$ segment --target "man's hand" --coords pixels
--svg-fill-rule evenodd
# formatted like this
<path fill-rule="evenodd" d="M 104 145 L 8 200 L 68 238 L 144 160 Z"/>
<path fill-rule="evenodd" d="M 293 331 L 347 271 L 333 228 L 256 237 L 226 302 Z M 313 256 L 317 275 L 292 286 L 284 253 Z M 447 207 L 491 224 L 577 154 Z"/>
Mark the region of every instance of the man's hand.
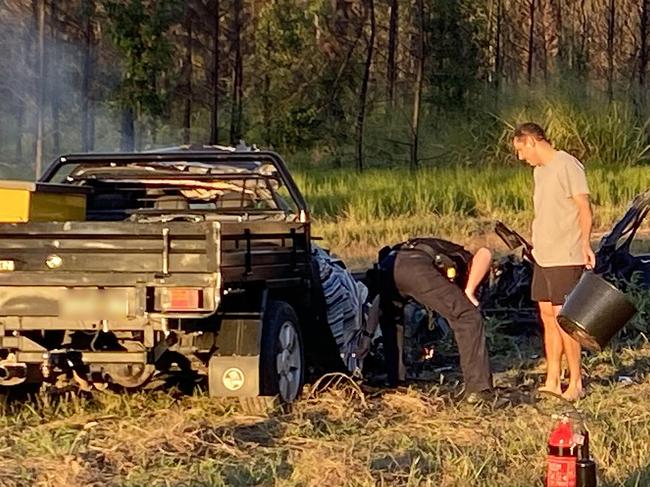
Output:
<path fill-rule="evenodd" d="M 572 196 L 578 209 L 580 229 L 582 237 L 582 251 L 585 265 L 587 269 L 593 269 L 596 262 L 595 255 L 591 248 L 590 239 L 592 224 L 592 212 L 588 194 L 581 194 Z"/>
<path fill-rule="evenodd" d="M 595 266 L 596 262 L 596 258 L 594 253 L 590 246 L 591 245 L 586 244 L 584 245 L 583 246 L 583 254 L 585 262 L 585 265 L 587 269 L 593 269 Z"/>

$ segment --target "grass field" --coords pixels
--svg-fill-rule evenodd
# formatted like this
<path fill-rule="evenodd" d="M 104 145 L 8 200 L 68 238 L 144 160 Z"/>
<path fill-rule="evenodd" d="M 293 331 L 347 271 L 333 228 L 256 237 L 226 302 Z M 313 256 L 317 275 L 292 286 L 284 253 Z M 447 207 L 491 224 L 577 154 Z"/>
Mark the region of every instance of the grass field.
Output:
<path fill-rule="evenodd" d="M 552 423 L 550 413 L 561 410 L 553 400 L 533 403 L 529 393 L 540 376 L 539 343 L 536 338 L 520 340 L 505 353 L 494 357 L 499 385 L 510 388 L 515 406 L 494 410 L 473 408 L 456 401 L 450 392 L 455 375 L 428 382 L 415 382 L 400 391 L 384 391 L 354 386 L 343 380 L 319 392 L 312 391 L 289 412 L 278 412 L 266 417 L 244 415 L 233 402 L 213 400 L 201 394 L 187 396 L 166 392 L 123 394 L 96 392 L 90 397 L 69 397 L 56 400 L 9 404 L 0 418 L 0 485 L 5 486 L 367 486 L 441 486 L 529 487 L 541 485 L 545 469 L 545 445 Z M 590 394 L 578 404 L 591 433 L 592 452 L 599 468 L 600 486 L 650 486 L 650 413 L 646 404 L 650 391 L 650 344 L 639 339 L 633 347 L 621 346 L 614 351 L 588 357 L 585 362 Z"/>
<path fill-rule="evenodd" d="M 6 401 L 0 416 L 0 486 L 93 486 L 165 487 L 224 486 L 336 486 L 527 487 L 543 485 L 547 437 L 553 425 L 552 414 L 573 411 L 566 403 L 536 396 L 535 391 L 543 376 L 544 364 L 539 335 L 530 331 L 515 336 L 502 333 L 498 321 L 489 321 L 487 334 L 496 385 L 511 404 L 503 408 L 473 407 L 459 401 L 458 369 L 430 369 L 398 390 L 379 389 L 356 383 L 336 374 L 307 386 L 301 399 L 289 411 L 275 410 L 264 416 L 247 414 L 236 401 L 211 399 L 199 390 L 189 395 L 170 389 L 127 394 L 97 391 L 90 393 L 69 392 L 55 396 L 42 395 L 30 400 Z M 585 354 L 583 362 L 588 395 L 575 405 L 590 432 L 592 454 L 598 466 L 600 487 L 644 487 L 650 484 L 650 343 L 647 338 L 650 303 L 646 293 L 635 293 L 635 300 L 642 311 L 604 353 Z M 439 364 L 457 364 L 458 358 L 448 340 L 438 344 Z"/>
<path fill-rule="evenodd" d="M 490 343 L 498 385 L 505 388 L 515 405 L 501 410 L 473 409 L 455 400 L 457 374 L 445 372 L 426 381 L 414 381 L 404 390 L 386 391 L 351 385 L 344 381 L 323 391 L 312 390 L 288 412 L 276 412 L 267 417 L 246 415 L 234 402 L 213 400 L 198 392 L 190 396 L 168 390 L 124 395 L 104 392 L 8 403 L 0 417 L 0 486 L 290 486 L 440 486 L 528 487 L 542 485 L 546 439 L 551 426 L 552 402 L 534 403 L 531 395 L 544 370 L 539 337 L 513 338 L 490 329 Z M 514 161 L 508 166 L 424 168 L 415 173 L 397 169 L 371 169 L 361 174 L 351 171 L 298 170 L 297 180 L 313 210 L 316 235 L 351 266 L 368 264 L 379 247 L 416 235 L 437 235 L 473 246 L 483 244 L 498 248 L 500 244 L 491 231 L 495 219 L 501 219 L 528 237 L 532 211 L 532 169 Z M 650 485 L 650 344 L 647 340 L 648 314 L 638 317 L 635 333 L 606 352 L 584 357 L 590 395 L 578 404 L 591 431 L 593 454 L 598 464 L 601 487 L 642 487 Z M 647 167 L 586 165 L 595 209 L 595 232 L 603 232 L 619 217 L 636 194 L 650 188 L 650 172 Z"/>
<path fill-rule="evenodd" d="M 311 208 L 315 221 L 314 234 L 323 237 L 325 245 L 352 264 L 366 261 L 374 256 L 377 249 L 386 244 L 398 242 L 415 235 L 436 235 L 471 245 L 501 246 L 492 231 L 495 220 L 501 220 L 528 237 L 532 215 L 532 169 L 523 163 L 515 161 L 509 166 L 424 168 L 416 172 L 400 169 L 374 169 L 359 173 L 352 171 L 298 171 L 297 179 Z M 615 220 L 621 216 L 635 195 L 650 188 L 650 171 L 646 166 L 617 168 L 586 165 L 594 209 L 594 231 L 599 234 L 607 230 Z"/>

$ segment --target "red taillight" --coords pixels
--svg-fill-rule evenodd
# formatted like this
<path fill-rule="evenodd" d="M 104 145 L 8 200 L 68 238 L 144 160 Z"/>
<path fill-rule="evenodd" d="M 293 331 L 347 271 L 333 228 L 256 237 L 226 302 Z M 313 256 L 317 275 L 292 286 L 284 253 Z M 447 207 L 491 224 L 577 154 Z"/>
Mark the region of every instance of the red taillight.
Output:
<path fill-rule="evenodd" d="M 201 288 L 164 288 L 162 303 L 161 302 L 163 310 L 168 311 L 187 311 L 202 309 L 202 304 L 203 293 Z"/>

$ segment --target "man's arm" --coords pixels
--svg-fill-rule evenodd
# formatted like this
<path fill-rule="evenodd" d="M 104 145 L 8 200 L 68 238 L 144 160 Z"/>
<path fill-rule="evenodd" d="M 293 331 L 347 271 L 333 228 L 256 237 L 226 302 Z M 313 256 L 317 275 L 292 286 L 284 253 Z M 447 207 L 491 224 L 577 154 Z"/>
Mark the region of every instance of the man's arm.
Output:
<path fill-rule="evenodd" d="M 579 223 L 580 227 L 583 253 L 587 268 L 593 268 L 595 265 L 595 255 L 591 247 L 591 232 L 593 219 L 590 202 L 588 194 L 580 194 L 572 196 L 578 208 L 579 214 Z"/>

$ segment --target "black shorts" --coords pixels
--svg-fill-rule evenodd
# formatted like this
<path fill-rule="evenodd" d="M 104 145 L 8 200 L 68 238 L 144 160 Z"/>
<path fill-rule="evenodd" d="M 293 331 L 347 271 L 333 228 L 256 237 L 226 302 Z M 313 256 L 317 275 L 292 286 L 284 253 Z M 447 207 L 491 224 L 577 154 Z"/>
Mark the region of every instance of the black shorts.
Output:
<path fill-rule="evenodd" d="M 554 305 L 560 305 L 564 304 L 566 297 L 576 285 L 584 270 L 584 266 L 568 266 L 542 267 L 537 264 L 534 265 L 533 276 L 531 288 L 531 300 L 539 302 L 550 302 Z"/>

